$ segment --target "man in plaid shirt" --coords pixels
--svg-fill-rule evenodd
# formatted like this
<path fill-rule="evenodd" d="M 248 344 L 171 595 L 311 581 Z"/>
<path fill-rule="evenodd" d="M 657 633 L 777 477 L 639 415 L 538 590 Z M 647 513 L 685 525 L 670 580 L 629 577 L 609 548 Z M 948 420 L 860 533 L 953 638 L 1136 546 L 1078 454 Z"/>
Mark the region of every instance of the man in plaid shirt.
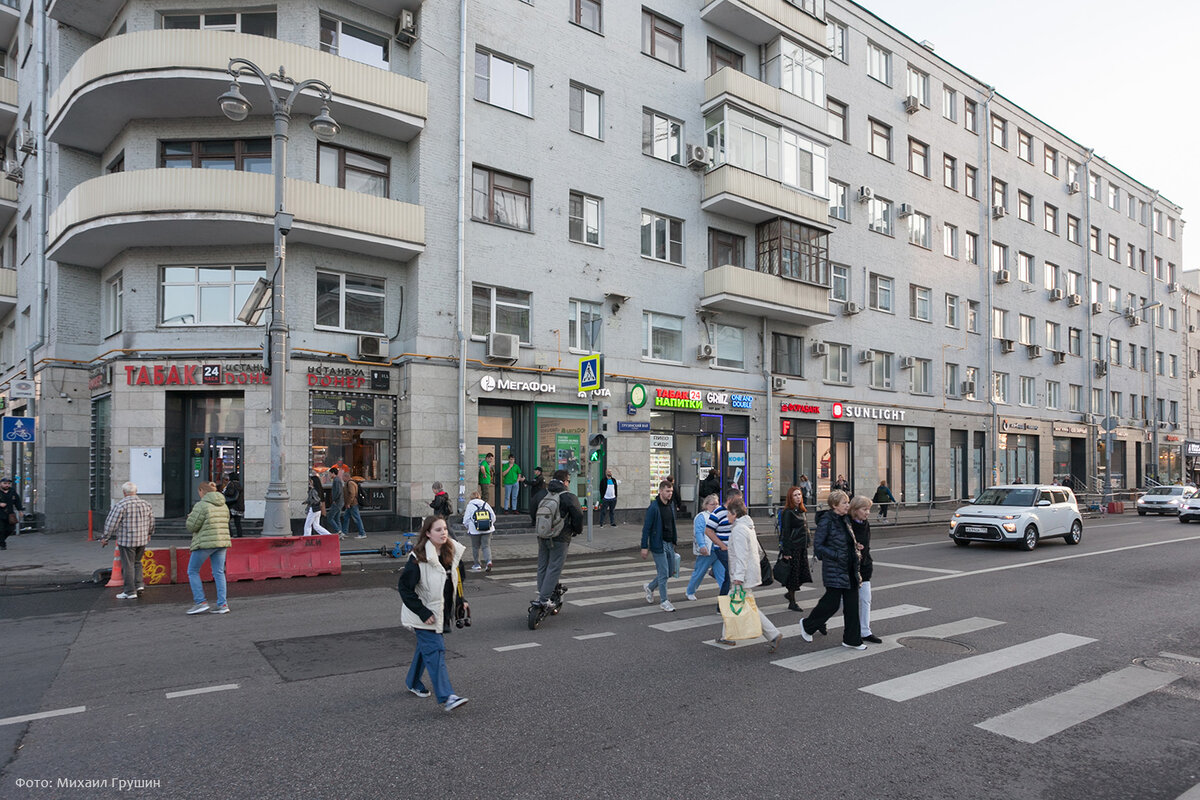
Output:
<path fill-rule="evenodd" d="M 124 497 L 113 506 L 107 517 L 101 542 L 104 547 L 114 535 L 119 548 L 124 581 L 124 591 L 115 596 L 119 599 L 133 599 L 139 597 L 144 589 L 142 563 L 145 548 L 154 530 L 154 520 L 152 506 L 137 496 L 137 486 L 130 481 L 121 485 Z"/>

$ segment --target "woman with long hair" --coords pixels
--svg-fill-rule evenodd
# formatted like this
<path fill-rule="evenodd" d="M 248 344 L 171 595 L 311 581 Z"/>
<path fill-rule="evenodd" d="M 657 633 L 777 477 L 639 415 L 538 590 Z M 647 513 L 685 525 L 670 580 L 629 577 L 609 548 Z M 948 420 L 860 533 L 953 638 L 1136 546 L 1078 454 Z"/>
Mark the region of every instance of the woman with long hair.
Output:
<path fill-rule="evenodd" d="M 323 498 L 321 479 L 317 474 L 311 474 L 306 501 L 307 513 L 303 529 L 303 536 L 311 536 L 314 530 L 321 535 L 331 535 L 331 532 L 320 524 L 320 518 L 325 512 L 325 506 Z"/>
<path fill-rule="evenodd" d="M 447 712 L 465 703 L 467 699 L 453 693 L 446 666 L 443 628 L 447 597 L 452 605 L 463 574 L 461 562 L 465 547 L 450 537 L 446 519 L 431 515 L 424 519 L 416 542 L 398 582 L 398 589 L 403 602 L 401 624 L 415 633 L 416 648 L 406 681 L 407 689 L 418 697 L 428 697 L 431 693 L 421 682 L 422 671 L 427 671 L 438 702 Z"/>
<path fill-rule="evenodd" d="M 850 499 L 844 491 L 834 489 L 827 498 L 829 512 L 824 514 L 818 523 L 814 544 L 814 553 L 822 562 L 822 577 L 826 591 L 811 614 L 801 621 L 800 634 L 805 641 L 812 641 L 814 631 L 824 631 L 826 623 L 837 611 L 840 605 L 844 607 L 843 646 L 857 650 L 866 649 L 862 642 L 859 615 L 859 548 L 848 522 Z"/>
<path fill-rule="evenodd" d="M 803 491 L 799 486 L 794 486 L 788 491 L 785 509 L 780 511 L 780 558 L 791 565 L 788 579 L 784 586 L 789 610 L 799 612 L 804 610 L 796 603 L 796 593 L 804 583 L 812 583 L 812 576 L 808 564 L 809 533 L 806 517 L 806 508 L 803 498 Z"/>
<path fill-rule="evenodd" d="M 753 596 L 753 588 L 761 584 L 761 562 L 763 555 L 752 520 L 741 497 L 727 500 L 726 507 L 732 526 L 729 542 L 730 579 L 734 586 L 741 586 L 748 596 Z M 763 612 L 759 610 L 761 626 L 768 645 L 768 652 L 774 653 L 783 637 L 781 632 L 772 623 Z M 723 636 L 717 643 L 733 644 Z"/>

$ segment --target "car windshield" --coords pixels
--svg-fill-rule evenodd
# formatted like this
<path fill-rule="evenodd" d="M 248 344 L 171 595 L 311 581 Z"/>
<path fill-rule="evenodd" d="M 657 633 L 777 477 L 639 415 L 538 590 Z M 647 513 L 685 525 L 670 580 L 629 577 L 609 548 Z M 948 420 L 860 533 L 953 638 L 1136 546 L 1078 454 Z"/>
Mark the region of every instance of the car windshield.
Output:
<path fill-rule="evenodd" d="M 1032 506 L 1036 490 L 1031 488 L 1025 489 L 990 488 L 983 491 L 973 503 L 979 505 L 1004 506 Z"/>
<path fill-rule="evenodd" d="M 1157 496 L 1166 495 L 1181 495 L 1184 491 L 1184 487 L 1154 487 L 1147 492 L 1148 495 L 1153 495 Z"/>

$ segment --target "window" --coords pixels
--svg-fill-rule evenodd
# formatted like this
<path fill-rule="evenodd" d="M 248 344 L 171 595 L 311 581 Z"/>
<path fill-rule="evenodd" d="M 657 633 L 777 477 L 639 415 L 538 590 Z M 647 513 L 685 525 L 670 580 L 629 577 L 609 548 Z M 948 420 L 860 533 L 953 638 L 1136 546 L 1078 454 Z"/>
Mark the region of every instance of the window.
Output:
<path fill-rule="evenodd" d="M 1009 375 L 1006 373 L 995 372 L 993 375 L 993 400 L 998 403 L 1007 404 L 1009 396 Z"/>
<path fill-rule="evenodd" d="M 571 22 L 598 33 L 602 32 L 602 9 L 601 0 L 571 0 Z"/>
<path fill-rule="evenodd" d="M 1099 176 L 1089 172 L 1088 179 L 1088 191 L 1089 195 L 1092 199 L 1101 200 L 1101 188 Z"/>
<path fill-rule="evenodd" d="M 970 165 L 965 165 L 964 170 L 964 190 L 967 196 L 975 199 L 979 199 L 978 184 L 978 169 Z"/>
<path fill-rule="evenodd" d="M 946 319 L 946 326 L 955 329 L 959 329 L 959 298 L 955 295 L 947 294 L 945 297 Z"/>
<path fill-rule="evenodd" d="M 745 267 L 745 237 L 716 229 L 709 228 L 709 237 L 710 269 L 725 265 Z"/>
<path fill-rule="evenodd" d="M 1072 355 L 1081 356 L 1081 337 L 1082 333 L 1080 329 L 1071 327 L 1068 330 L 1068 352 Z"/>
<path fill-rule="evenodd" d="M 831 266 L 831 299 L 836 301 L 847 302 L 849 297 L 850 289 L 850 270 L 848 266 L 835 264 Z"/>
<path fill-rule="evenodd" d="M 1051 290 L 1061 288 L 1060 277 L 1060 268 L 1056 265 L 1049 262 L 1044 262 L 1044 289 Z"/>
<path fill-rule="evenodd" d="M 828 383 L 850 385 L 850 349 L 849 345 L 828 344 L 828 354 L 825 358 L 825 373 L 824 380 Z"/>
<path fill-rule="evenodd" d="M 1006 120 L 993 114 L 991 117 L 991 143 L 1003 149 L 1007 149 L 1008 143 L 1007 136 L 1008 132 Z"/>
<path fill-rule="evenodd" d="M 1101 295 L 1102 283 L 1098 280 L 1093 279 L 1090 283 L 1089 303 L 1097 303 L 1101 301 Z"/>
<path fill-rule="evenodd" d="M 1044 145 L 1044 169 L 1045 173 L 1057 178 L 1059 174 L 1058 159 L 1058 151 L 1048 145 Z"/>
<path fill-rule="evenodd" d="M 1031 134 L 1022 130 L 1018 129 L 1018 157 L 1028 163 L 1033 164 L 1033 138 Z"/>
<path fill-rule="evenodd" d="M 186 325 L 227 325 L 240 324 L 236 318 L 257 279 L 266 275 L 263 266 L 241 265 L 207 265 L 203 266 L 167 266 L 162 268 L 160 324 L 165 326 Z"/>
<path fill-rule="evenodd" d="M 1008 246 L 999 243 L 993 242 L 992 247 L 992 259 L 991 268 L 993 272 L 998 272 L 1007 268 L 1008 264 L 1007 260 Z"/>
<path fill-rule="evenodd" d="M 244 33 L 276 38 L 276 12 L 243 13 L 229 12 L 223 13 L 189 14 L 164 14 L 162 18 L 162 29 L 220 30 Z"/>
<path fill-rule="evenodd" d="M 868 41 L 867 45 L 868 65 L 868 75 L 891 87 L 892 75 L 891 53 L 872 42 Z"/>
<path fill-rule="evenodd" d="M 1169 413 L 1168 420 L 1172 425 L 1177 425 L 1179 420 L 1178 413 L 1178 402 L 1173 400 L 1169 402 Z"/>
<path fill-rule="evenodd" d="M 602 139 L 602 105 L 603 97 L 602 93 L 573 82 L 570 84 L 569 117 L 569 130 L 597 139 Z"/>
<path fill-rule="evenodd" d="M 783 37 L 780 41 L 780 88 L 819 106 L 825 102 L 824 60 L 815 53 Z"/>
<path fill-rule="evenodd" d="M 743 71 L 743 55 L 715 41 L 708 40 L 708 49 L 710 74 L 714 74 L 725 66 L 737 71 Z"/>
<path fill-rule="evenodd" d="M 1115 262 L 1120 262 L 1120 245 L 1118 237 L 1110 234 L 1108 237 L 1108 258 Z"/>
<path fill-rule="evenodd" d="M 648 109 L 643 110 L 643 135 L 642 139 L 643 153 L 657 158 L 682 165 L 683 154 L 682 125 L 680 121 L 659 114 Z"/>
<path fill-rule="evenodd" d="M 889 313 L 893 311 L 894 282 L 892 278 L 882 276 L 871 272 L 870 279 L 870 292 L 869 303 L 871 308 Z"/>
<path fill-rule="evenodd" d="M 931 221 L 929 216 L 915 212 L 910 214 L 908 218 L 909 238 L 910 243 L 927 249 L 931 249 Z"/>
<path fill-rule="evenodd" d="M 385 198 L 389 196 L 390 163 L 387 159 L 361 152 L 318 142 L 318 161 L 317 180 L 320 184 Z"/>
<path fill-rule="evenodd" d="M 601 337 L 603 325 L 602 304 L 574 299 L 569 301 L 569 348 L 573 350 L 592 353 L 601 351 Z"/>
<path fill-rule="evenodd" d="M 992 332 L 992 338 L 997 339 L 1002 339 L 1007 338 L 1006 333 L 1008 313 L 1005 309 L 993 309 Z"/>
<path fill-rule="evenodd" d="M 641 256 L 680 265 L 682 265 L 683 221 L 649 211 L 643 210 L 641 221 Z"/>
<path fill-rule="evenodd" d="M 1108 343 L 1109 345 L 1108 360 L 1110 364 L 1119 365 L 1121 364 L 1121 357 L 1122 343 L 1121 341 L 1110 337 Z"/>
<path fill-rule="evenodd" d="M 803 377 L 803 338 L 778 333 L 774 333 L 772 337 L 772 369 L 773 373 Z"/>
<path fill-rule="evenodd" d="M 1139 248 L 1138 253 L 1138 260 L 1139 268 L 1142 273 L 1147 273 L 1147 263 L 1146 250 Z"/>
<path fill-rule="evenodd" d="M 1131 194 L 1127 192 L 1127 206 L 1128 210 L 1127 212 L 1129 219 L 1136 220 L 1137 216 L 1138 200 Z"/>
<path fill-rule="evenodd" d="M 958 230 L 955 225 L 945 224 L 943 228 L 943 251 L 945 256 L 953 258 L 958 258 Z"/>
<path fill-rule="evenodd" d="M 1061 408 L 1061 385 L 1059 381 L 1046 381 L 1046 406 L 1048 409 L 1057 410 Z"/>
<path fill-rule="evenodd" d="M 272 174 L 270 137 L 251 139 L 229 139 L 192 141 L 182 140 L 160 142 L 159 166 L 165 168 L 194 168 L 245 171 L 263 174 Z"/>
<path fill-rule="evenodd" d="M 646 311 L 643 315 L 643 338 L 642 357 L 655 360 L 682 363 L 682 332 L 683 318 Z"/>
<path fill-rule="evenodd" d="M 1074 412 L 1083 412 L 1082 397 L 1082 386 L 1073 384 L 1069 384 L 1068 388 L 1069 404 L 1068 410 Z"/>
<path fill-rule="evenodd" d="M 944 373 L 944 394 L 949 397 L 958 397 L 962 388 L 959 379 L 959 365 L 954 363 L 946 363 Z"/>
<path fill-rule="evenodd" d="M 1060 338 L 1061 325 L 1059 323 L 1047 321 L 1045 327 L 1045 345 L 1048 349 L 1058 351 L 1061 343 Z"/>
<path fill-rule="evenodd" d="M 1091 226 L 1089 234 L 1089 247 L 1091 251 L 1098 254 L 1101 253 L 1101 248 L 1100 241 L 1101 233 L 1099 227 Z"/>
<path fill-rule="evenodd" d="M 849 221 L 849 185 L 831 179 L 829 182 L 829 215 L 844 221 Z"/>
<path fill-rule="evenodd" d="M 719 324 L 714 326 L 717 356 L 716 361 L 717 366 L 736 369 L 744 369 L 745 365 L 744 340 L 744 330 L 739 327 Z"/>
<path fill-rule="evenodd" d="M 892 201 L 876 196 L 868 200 L 869 229 L 889 236 L 893 234 L 892 223 Z"/>
<path fill-rule="evenodd" d="M 836 139 L 843 141 L 848 141 L 848 106 L 838 101 L 827 98 L 826 103 L 828 115 L 828 134 Z"/>
<path fill-rule="evenodd" d="M 979 265 L 978 254 L 978 234 L 967 232 L 964 238 L 964 254 L 965 260 L 969 263 Z"/>
<path fill-rule="evenodd" d="M 1175 218 L 1168 216 L 1167 219 L 1167 235 L 1170 240 L 1175 240 L 1176 236 L 1176 222 Z"/>
<path fill-rule="evenodd" d="M 957 122 L 957 92 L 947 86 L 943 86 L 943 108 L 942 112 L 944 118 L 953 122 Z"/>
<path fill-rule="evenodd" d="M 893 388 L 893 368 L 894 354 L 889 352 L 875 351 L 875 357 L 871 364 L 871 377 L 870 384 L 871 388 L 889 390 Z"/>
<path fill-rule="evenodd" d="M 389 68 L 389 37 L 341 21 L 321 14 L 320 23 L 320 49 L 324 52 L 343 57 L 386 70 Z"/>
<path fill-rule="evenodd" d="M 980 305 L 979 301 L 971 300 L 967 300 L 967 328 L 968 332 L 978 334 L 981 332 L 980 325 Z"/>
<path fill-rule="evenodd" d="M 642 19 L 642 52 L 656 59 L 677 67 L 682 68 L 682 53 L 683 27 L 647 10 L 643 10 Z"/>
<path fill-rule="evenodd" d="M 788 220 L 778 218 L 758 225 L 756 229 L 757 244 L 756 267 L 758 271 L 821 286 L 829 286 L 828 234 L 823 231 Z"/>
<path fill-rule="evenodd" d="M 910 317 L 918 321 L 931 322 L 931 304 L 932 292 L 930 288 L 910 285 Z"/>
<path fill-rule="evenodd" d="M 1072 215 L 1067 214 L 1067 240 L 1075 244 L 1080 244 L 1080 220 Z"/>
<path fill-rule="evenodd" d="M 967 131 L 978 134 L 978 104 L 974 101 L 964 98 L 964 126 Z"/>
<path fill-rule="evenodd" d="M 1173 331 L 1177 330 L 1177 309 L 1173 307 L 1168 307 L 1167 312 L 1168 328 Z"/>
<path fill-rule="evenodd" d="M 929 146 L 915 139 L 909 138 L 909 170 L 914 173 L 926 177 L 930 177 L 929 168 Z"/>
<path fill-rule="evenodd" d="M 848 39 L 846 26 L 832 19 L 827 19 L 827 46 L 834 57 L 843 62 L 847 62 L 847 43 Z"/>
<path fill-rule="evenodd" d="M 968 366 L 965 370 L 964 375 L 965 382 L 969 384 L 963 394 L 964 398 L 973 400 L 977 398 L 979 367 Z"/>
<path fill-rule="evenodd" d="M 869 152 L 878 157 L 891 161 L 891 127 L 874 119 L 869 119 Z"/>
<path fill-rule="evenodd" d="M 945 187 L 957 191 L 958 186 L 957 175 L 957 159 L 947 154 L 944 154 L 943 164 L 944 182 Z"/>
<path fill-rule="evenodd" d="M 123 326 L 123 275 L 119 274 L 105 283 L 104 309 L 104 336 L 108 337 L 121 331 Z"/>
<path fill-rule="evenodd" d="M 1109 207 L 1120 212 L 1120 192 L 1118 187 L 1110 183 L 1108 186 L 1108 203 Z"/>
<path fill-rule="evenodd" d="M 1058 209 L 1054 206 L 1047 203 L 1044 206 L 1044 227 L 1047 232 L 1057 235 L 1059 231 L 1058 224 Z"/>
<path fill-rule="evenodd" d="M 1035 389 L 1036 385 L 1035 379 L 1031 377 L 1023 376 L 1020 379 L 1020 405 L 1027 406 L 1032 406 L 1036 404 L 1036 393 Z"/>
<path fill-rule="evenodd" d="M 998 179 L 993 179 L 992 194 L 992 205 L 1008 208 L 1007 183 Z"/>
<path fill-rule="evenodd" d="M 1017 277 L 1019 281 L 1028 284 L 1033 284 L 1035 281 L 1034 268 L 1034 258 L 1029 254 L 1018 251 L 1017 268 Z"/>
<path fill-rule="evenodd" d="M 1036 344 L 1035 333 L 1036 321 L 1031 315 L 1019 314 L 1019 342 L 1025 345 Z"/>
<path fill-rule="evenodd" d="M 1018 191 L 1018 215 L 1021 220 L 1032 223 L 1033 222 L 1032 211 L 1032 204 L 1033 200 L 1030 195 L 1022 191 Z"/>
<path fill-rule="evenodd" d="M 908 85 L 908 95 L 916 97 L 921 106 L 928 108 L 930 105 L 930 79 L 928 74 L 909 66 L 907 71 Z"/>
<path fill-rule="evenodd" d="M 1099 334 L 1092 334 L 1091 339 L 1091 345 L 1089 353 L 1090 358 L 1097 361 L 1103 360 L 1104 355 L 1103 350 L 1103 335 Z"/>
<path fill-rule="evenodd" d="M 1078 176 L 1079 164 L 1070 159 L 1067 159 L 1066 179 L 1068 183 L 1074 183 L 1078 181 Z"/>
<path fill-rule="evenodd" d="M 475 99 L 502 108 L 527 116 L 532 116 L 532 68 L 478 48 L 475 57 Z"/>
<path fill-rule="evenodd" d="M 572 191 L 569 195 L 569 241 L 598 246 L 602 245 L 601 238 L 602 210 L 603 201 L 599 198 Z"/>
<path fill-rule="evenodd" d="M 1135 269 L 1136 247 L 1132 244 L 1128 244 L 1127 247 L 1125 265 L 1132 269 Z"/>
<path fill-rule="evenodd" d="M 781 179 L 783 183 L 820 195 L 828 188 L 827 173 L 827 151 L 825 147 L 807 138 L 783 128 L 781 135 Z"/>
<path fill-rule="evenodd" d="M 531 182 L 527 179 L 477 166 L 473 168 L 473 194 L 472 215 L 474 219 L 521 230 L 530 230 Z"/>

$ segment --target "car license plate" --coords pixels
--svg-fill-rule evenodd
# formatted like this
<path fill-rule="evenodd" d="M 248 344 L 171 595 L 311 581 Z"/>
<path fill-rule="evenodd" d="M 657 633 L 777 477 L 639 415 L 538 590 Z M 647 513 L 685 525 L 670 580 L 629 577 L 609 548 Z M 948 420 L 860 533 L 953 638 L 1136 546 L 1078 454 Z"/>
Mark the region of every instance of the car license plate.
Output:
<path fill-rule="evenodd" d="M 972 533 L 986 533 L 988 528 L 981 526 L 965 526 L 964 528 L 965 532 Z"/>

